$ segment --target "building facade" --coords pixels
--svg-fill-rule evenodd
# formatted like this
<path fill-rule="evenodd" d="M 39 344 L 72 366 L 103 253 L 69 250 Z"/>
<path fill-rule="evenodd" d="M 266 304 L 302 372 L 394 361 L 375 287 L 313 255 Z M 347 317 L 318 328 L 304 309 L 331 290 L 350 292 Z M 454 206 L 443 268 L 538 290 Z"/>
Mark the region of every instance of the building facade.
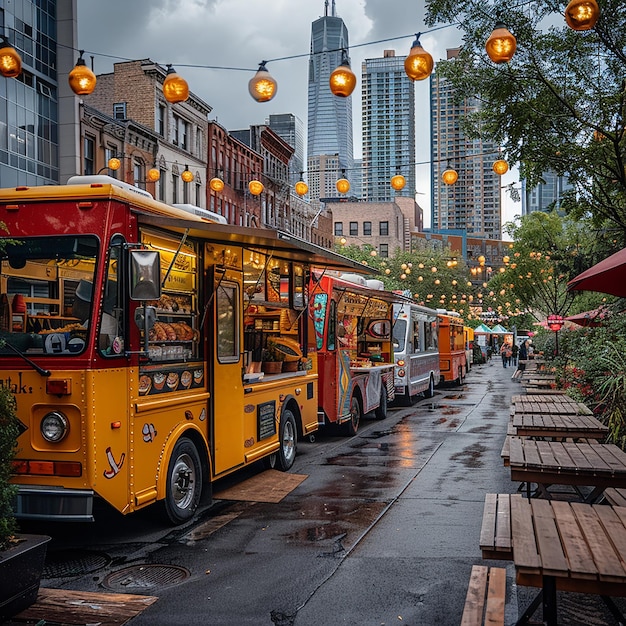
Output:
<path fill-rule="evenodd" d="M 532 188 L 528 187 L 526 179 L 522 179 L 521 183 L 522 187 L 522 215 L 527 215 L 535 211 L 539 211 L 558 210 L 564 194 L 573 189 L 566 176 L 559 176 L 556 172 L 548 170 L 544 172 L 542 176 L 542 183 Z"/>
<path fill-rule="evenodd" d="M 156 197 L 164 202 L 190 204 L 206 208 L 207 194 L 207 150 L 208 116 L 212 108 L 191 92 L 186 102 L 171 104 L 165 98 L 161 88 L 166 75 L 166 69 L 148 59 L 115 63 L 113 72 L 97 76 L 95 92 L 82 98 L 86 104 L 117 120 L 131 120 L 155 132 L 159 139 L 155 152 L 148 161 L 142 154 L 141 147 L 125 141 L 124 153 L 120 154 L 121 167 L 118 175 L 124 181 L 140 187 L 145 186 L 147 170 L 155 167 L 161 172 L 156 188 Z M 193 173 L 193 181 L 189 183 L 183 181 L 180 174 L 187 169 Z"/>
<path fill-rule="evenodd" d="M 294 152 L 289 162 L 289 182 L 293 186 L 301 179 L 305 170 L 305 151 L 304 128 L 302 120 L 295 115 L 290 113 L 284 114 L 273 114 L 269 115 L 266 124 L 274 132 L 293 148 Z"/>
<path fill-rule="evenodd" d="M 415 162 L 415 84 L 407 75 L 404 68 L 405 57 L 396 57 L 394 50 L 385 50 L 382 58 L 366 59 L 362 65 L 362 126 L 363 148 L 363 200 L 375 202 L 388 202 L 393 200 L 396 195 L 414 198 L 416 189 Z M 390 185 L 391 177 L 397 174 L 403 175 L 407 183 L 402 190 L 396 191 Z"/>
<path fill-rule="evenodd" d="M 329 81 L 330 75 L 341 63 L 343 50 L 348 51 L 349 47 L 348 31 L 342 19 L 337 14 L 334 0 L 329 13 L 329 1 L 325 0 L 325 15 L 312 23 L 308 83 L 307 163 L 313 158 L 325 155 L 338 157 L 338 171 L 345 170 L 348 174 L 352 169 L 354 160 L 351 98 L 336 97 L 330 92 Z M 310 197 L 316 199 L 323 196 L 315 195 L 317 189 L 324 186 L 311 178 L 320 175 L 318 171 L 309 174 L 308 180 Z"/>
<path fill-rule="evenodd" d="M 0 2 L 0 31 L 22 57 L 22 73 L 16 78 L 0 77 L 0 185 L 7 187 L 65 183 L 70 176 L 79 173 L 79 142 L 80 134 L 78 108 L 79 100 L 70 89 L 67 78 L 77 59 L 77 45 L 76 0 L 50 0 L 43 2 L 32 0 L 21 0 L 17 2 Z"/>
<path fill-rule="evenodd" d="M 329 203 L 329 207 L 332 211 L 335 242 L 341 245 L 354 245 L 361 246 L 367 243 L 375 248 L 379 256 L 384 258 L 394 256 L 397 250 L 409 251 L 411 241 L 408 229 L 408 221 L 401 209 L 395 202 L 378 203 L 374 202 L 340 202 Z"/>
<path fill-rule="evenodd" d="M 434 71 L 430 78 L 431 130 L 431 226 L 433 231 L 451 229 L 465 230 L 469 236 L 492 239 L 500 239 L 502 226 L 500 177 L 492 171 L 493 162 L 498 158 L 499 148 L 494 143 L 467 137 L 461 126 L 461 119 L 478 110 L 479 104 L 476 98 L 466 97 L 460 104 L 456 102 L 453 86 Z M 458 171 L 458 180 L 452 185 L 444 184 L 441 175 L 446 168 Z M 458 55 L 458 49 L 448 50 L 448 61 Z"/>

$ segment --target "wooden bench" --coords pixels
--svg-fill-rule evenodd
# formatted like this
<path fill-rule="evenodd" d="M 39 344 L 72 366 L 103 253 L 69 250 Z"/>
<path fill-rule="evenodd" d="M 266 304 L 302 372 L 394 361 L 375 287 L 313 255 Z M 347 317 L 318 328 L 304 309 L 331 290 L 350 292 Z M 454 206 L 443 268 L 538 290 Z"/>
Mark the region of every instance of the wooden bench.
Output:
<path fill-rule="evenodd" d="M 503 461 L 504 466 L 507 467 L 509 466 L 510 452 L 510 438 L 517 435 L 516 429 L 510 421 L 507 428 L 507 432 L 501 452 L 501 457 Z"/>
<path fill-rule="evenodd" d="M 504 617 L 506 590 L 506 569 L 499 567 L 489 567 L 475 564 L 472 569 L 461 622 L 461 626 L 477 626 L 486 625 L 493 626 L 500 625 L 504 626 Z"/>
<path fill-rule="evenodd" d="M 626 507 L 626 489 L 620 488 L 606 488 L 603 494 L 603 497 L 610 505 L 615 506 Z"/>

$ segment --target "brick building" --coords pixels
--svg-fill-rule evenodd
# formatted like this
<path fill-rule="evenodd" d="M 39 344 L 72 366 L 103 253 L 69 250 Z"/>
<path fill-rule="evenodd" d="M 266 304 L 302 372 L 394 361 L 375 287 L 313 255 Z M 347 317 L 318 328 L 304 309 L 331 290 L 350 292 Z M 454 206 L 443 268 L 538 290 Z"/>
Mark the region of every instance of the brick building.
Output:
<path fill-rule="evenodd" d="M 347 245 L 359 245 L 368 244 L 373 246 L 381 257 L 389 257 L 394 255 L 398 249 L 405 251 L 410 251 L 410 235 L 409 222 L 397 202 L 344 202 L 340 201 L 327 204 L 332 211 L 335 240 L 345 238 Z"/>
<path fill-rule="evenodd" d="M 118 176 L 127 182 L 141 186 L 145 184 L 145 172 L 154 166 L 159 169 L 161 176 L 156 186 L 156 197 L 163 201 L 171 203 L 189 203 L 206 208 L 206 182 L 208 115 L 212 108 L 191 92 L 186 102 L 171 104 L 163 97 L 162 86 L 167 70 L 148 59 L 115 63 L 113 73 L 99 75 L 94 93 L 82 98 L 86 104 L 117 120 L 131 120 L 155 132 L 159 140 L 151 162 L 141 156 L 135 145 L 125 142 L 121 160 L 122 164 Z M 179 175 L 187 168 L 195 175 L 192 183 L 184 183 Z"/>

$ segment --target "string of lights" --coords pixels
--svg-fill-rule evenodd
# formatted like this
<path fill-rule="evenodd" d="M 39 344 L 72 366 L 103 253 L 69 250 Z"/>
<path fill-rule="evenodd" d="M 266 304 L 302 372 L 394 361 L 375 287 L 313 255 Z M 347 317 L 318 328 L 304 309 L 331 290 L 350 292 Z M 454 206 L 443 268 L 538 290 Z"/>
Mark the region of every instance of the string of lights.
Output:
<path fill-rule="evenodd" d="M 252 98 L 258 102 L 267 102 L 276 95 L 277 83 L 267 70 L 266 64 L 311 56 L 303 53 L 261 61 L 255 74 L 248 83 L 248 89 Z M 515 36 L 499 20 L 485 44 L 486 53 L 494 64 L 509 63 L 515 54 L 517 45 Z M 578 31 L 590 30 L 595 26 L 600 11 L 596 0 L 570 0 L 564 13 L 566 23 L 572 29 Z M 405 72 L 412 81 L 420 81 L 430 77 L 434 67 L 433 56 L 423 48 L 420 42 L 421 33 L 417 33 L 409 53 L 404 62 Z M 321 53 L 342 52 L 340 65 L 330 74 L 329 83 L 331 92 L 338 97 L 349 97 L 356 86 L 356 77 L 351 69 L 347 49 L 338 49 Z M 97 80 L 96 75 L 85 63 L 83 50 L 77 50 L 79 56 L 75 66 L 68 75 L 69 86 L 76 95 L 89 95 L 95 90 Z M 171 103 L 185 102 L 189 97 L 189 88 L 186 80 L 176 72 L 172 64 L 166 64 L 167 70 L 162 86 L 164 98 Z M 22 58 L 3 33 L 0 37 L 0 74 L 7 78 L 17 78 L 22 72 Z M 180 67 L 235 71 L 252 71 L 248 68 L 243 68 L 180 63 Z M 441 176 L 445 184 L 452 185 L 458 180 L 458 172 L 449 166 Z M 341 178 L 335 182 L 338 193 L 347 193 L 351 187 L 343 169 Z M 398 191 L 404 188 L 407 180 L 398 172 L 390 181 L 391 186 Z M 493 171 L 502 176 L 508 170 L 508 163 L 500 158 L 493 163 Z M 389 42 L 409 37 L 405 35 L 355 45 L 354 48 Z M 262 194 L 263 188 L 261 181 L 250 181 L 250 192 L 254 195 Z M 224 183 L 217 176 L 210 181 L 210 188 L 218 192 L 224 188 Z M 296 183 L 296 192 L 302 196 L 308 194 L 308 186 L 303 180 Z M 158 170 L 152 167 L 148 173 L 148 180 L 158 180 Z M 423 32 L 428 34 L 454 25 L 446 23 Z M 193 180 L 193 175 L 186 166 L 183 177 L 186 183 Z M 93 53 L 103 57 L 123 59 L 112 55 Z"/>

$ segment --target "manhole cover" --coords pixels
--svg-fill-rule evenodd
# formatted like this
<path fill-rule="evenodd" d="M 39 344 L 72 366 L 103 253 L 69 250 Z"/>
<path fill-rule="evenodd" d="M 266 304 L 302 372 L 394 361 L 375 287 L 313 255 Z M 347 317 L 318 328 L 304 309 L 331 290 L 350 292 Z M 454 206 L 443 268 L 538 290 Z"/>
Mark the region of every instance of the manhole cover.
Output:
<path fill-rule="evenodd" d="M 104 580 L 102 584 L 106 587 L 112 590 L 148 590 L 158 587 L 162 587 L 173 586 L 182 582 L 190 577 L 190 572 L 183 567 L 172 565 L 147 564 L 128 567 L 109 574 Z"/>
<path fill-rule="evenodd" d="M 111 558 L 106 554 L 101 552 L 84 550 L 61 550 L 57 551 L 49 551 L 46 556 L 44 570 L 42 576 L 44 579 L 85 575 L 99 570 L 105 567 L 111 562 Z"/>

